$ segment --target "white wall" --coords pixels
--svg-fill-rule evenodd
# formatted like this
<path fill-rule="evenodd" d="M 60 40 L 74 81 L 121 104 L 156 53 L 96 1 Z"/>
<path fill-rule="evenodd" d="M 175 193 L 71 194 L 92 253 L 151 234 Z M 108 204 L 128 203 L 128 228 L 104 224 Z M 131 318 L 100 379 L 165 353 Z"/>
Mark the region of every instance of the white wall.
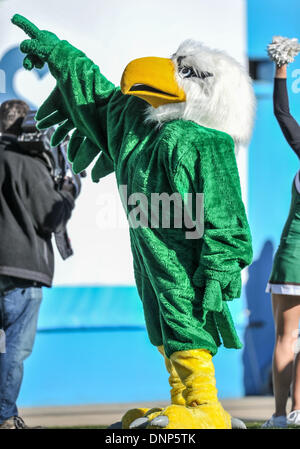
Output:
<path fill-rule="evenodd" d="M 245 63 L 246 51 L 246 9 L 245 0 L 125 0 L 88 0 L 84 2 L 76 0 L 53 0 L 49 3 L 36 0 L 5 0 L 0 3 L 0 59 L 11 48 L 19 44 L 26 36 L 9 22 L 11 17 L 15 12 L 24 15 L 41 28 L 55 32 L 58 36 L 67 40 L 82 50 L 100 66 L 102 72 L 114 83 L 118 85 L 124 67 L 132 59 L 143 56 L 157 56 L 168 57 L 175 51 L 181 41 L 187 38 L 191 38 L 202 41 L 211 46 L 223 49 L 241 62 Z M 73 257 L 63 263 L 57 255 L 55 283 L 61 285 L 108 284 L 117 285 L 134 283 L 127 225 L 116 191 L 114 176 L 110 175 L 97 185 L 86 179 L 69 227 L 69 231 L 75 253 Z M 14 76 L 15 90 L 25 99 L 29 99 L 38 106 L 47 96 L 54 85 L 53 79 L 48 75 L 40 79 L 32 72 L 26 72 L 21 68 Z M 246 196 L 246 178 L 247 160 L 245 152 L 240 158 L 239 164 L 244 196 Z M 117 223 L 112 228 L 112 215 L 106 217 L 107 202 L 111 197 L 116 207 L 115 212 L 119 218 Z"/>

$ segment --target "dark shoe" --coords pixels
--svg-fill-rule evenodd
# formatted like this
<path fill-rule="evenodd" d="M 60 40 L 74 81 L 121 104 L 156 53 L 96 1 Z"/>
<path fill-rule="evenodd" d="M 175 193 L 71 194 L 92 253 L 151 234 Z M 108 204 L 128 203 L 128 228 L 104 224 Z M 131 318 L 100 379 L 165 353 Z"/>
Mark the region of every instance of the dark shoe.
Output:
<path fill-rule="evenodd" d="M 5 421 L 1 424 L 0 425 L 0 430 L 3 429 L 31 429 L 29 428 L 36 429 L 43 429 L 40 426 L 32 427 L 27 426 L 22 418 L 18 416 L 14 416 Z"/>

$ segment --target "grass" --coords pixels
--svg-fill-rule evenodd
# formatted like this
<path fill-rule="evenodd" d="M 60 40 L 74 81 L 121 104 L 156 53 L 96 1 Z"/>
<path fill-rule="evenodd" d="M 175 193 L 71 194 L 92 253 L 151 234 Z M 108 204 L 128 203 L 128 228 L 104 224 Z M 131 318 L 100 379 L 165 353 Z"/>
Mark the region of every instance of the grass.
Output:
<path fill-rule="evenodd" d="M 247 429 L 260 429 L 262 424 L 264 423 L 264 421 L 260 421 L 258 422 L 245 422 Z M 291 425 L 286 427 L 288 428 L 286 429 L 298 429 L 298 431 L 300 427 L 299 426 Z M 267 430 L 269 429 L 265 429 L 263 430 Z M 279 429 L 281 428 L 276 428 Z"/>

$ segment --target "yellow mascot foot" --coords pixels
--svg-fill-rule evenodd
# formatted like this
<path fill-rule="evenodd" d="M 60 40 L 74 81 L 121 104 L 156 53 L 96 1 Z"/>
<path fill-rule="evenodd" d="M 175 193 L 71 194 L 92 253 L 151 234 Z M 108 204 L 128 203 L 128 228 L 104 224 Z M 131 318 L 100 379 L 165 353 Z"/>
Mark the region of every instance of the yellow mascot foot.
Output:
<path fill-rule="evenodd" d="M 146 427 L 148 429 L 156 429 L 160 428 L 167 429 L 231 429 L 231 416 L 225 411 L 220 403 L 216 402 L 217 403 L 198 405 L 194 407 L 174 405 L 170 405 L 160 412 L 148 414 L 148 423 Z"/>
<path fill-rule="evenodd" d="M 156 429 L 154 428 L 173 429 L 232 429 L 231 417 L 223 408 L 217 397 L 217 393 L 214 369 L 210 352 L 205 349 L 191 349 L 193 350 L 179 351 L 171 353 L 170 360 L 171 367 L 175 374 L 177 379 L 176 386 L 180 386 L 180 391 L 184 404 L 180 403 L 174 404 L 174 403 L 160 411 L 151 413 L 148 411 L 146 416 L 131 423 L 131 428 L 134 428 L 138 422 L 139 428 Z"/>
<path fill-rule="evenodd" d="M 147 419 L 148 414 L 158 413 L 158 412 L 162 411 L 162 408 L 151 408 L 153 409 L 145 408 L 137 408 L 129 410 L 128 410 L 122 418 L 122 429 L 140 428 L 139 427 L 143 422 L 148 422 L 148 417 Z M 133 427 L 131 426 L 133 422 L 135 423 Z"/>

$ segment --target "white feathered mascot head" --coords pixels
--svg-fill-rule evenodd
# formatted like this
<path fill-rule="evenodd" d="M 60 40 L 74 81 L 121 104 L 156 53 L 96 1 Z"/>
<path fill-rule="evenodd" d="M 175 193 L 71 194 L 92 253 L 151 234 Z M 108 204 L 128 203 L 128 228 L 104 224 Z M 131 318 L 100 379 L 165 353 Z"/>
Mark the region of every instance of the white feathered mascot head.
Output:
<path fill-rule="evenodd" d="M 137 59 L 128 64 L 123 74 L 121 85 L 123 93 L 141 97 L 150 104 L 146 112 L 147 120 L 162 124 L 167 121 L 177 119 L 190 120 L 200 125 L 222 131 L 229 134 L 236 143 L 236 148 L 249 142 L 253 126 L 255 110 L 255 97 L 251 80 L 246 70 L 235 60 L 224 52 L 206 47 L 202 43 L 191 40 L 185 40 L 179 47 L 177 51 L 170 59 L 150 57 Z"/>

